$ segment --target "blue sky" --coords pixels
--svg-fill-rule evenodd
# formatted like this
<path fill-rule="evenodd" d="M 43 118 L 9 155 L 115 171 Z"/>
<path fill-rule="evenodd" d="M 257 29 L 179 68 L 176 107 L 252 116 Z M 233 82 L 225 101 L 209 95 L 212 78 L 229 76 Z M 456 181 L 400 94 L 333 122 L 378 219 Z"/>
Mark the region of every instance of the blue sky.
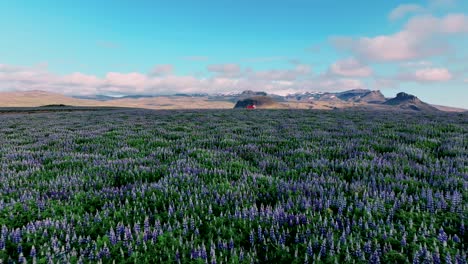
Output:
<path fill-rule="evenodd" d="M 236 1 L 59 1 L 0 1 L 0 90 L 19 90 L 38 89 L 69 94 L 165 94 L 181 92 L 225 92 L 249 89 L 262 90 L 281 94 L 299 91 L 336 91 L 359 88 L 379 89 L 389 97 L 400 91 L 410 92 L 431 103 L 468 108 L 468 48 L 468 1 L 456 0 L 384 1 L 364 0 L 346 1 L 342 0 Z"/>

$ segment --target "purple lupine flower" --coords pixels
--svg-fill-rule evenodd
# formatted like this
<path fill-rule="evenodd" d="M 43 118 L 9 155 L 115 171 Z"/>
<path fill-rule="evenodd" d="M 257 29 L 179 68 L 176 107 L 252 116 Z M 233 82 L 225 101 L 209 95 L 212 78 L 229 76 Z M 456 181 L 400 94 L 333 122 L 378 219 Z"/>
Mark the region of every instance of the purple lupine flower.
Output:
<path fill-rule="evenodd" d="M 151 232 L 149 230 L 145 230 L 143 236 L 143 240 L 144 242 L 148 242 L 151 238 Z"/>
<path fill-rule="evenodd" d="M 451 253 L 447 253 L 445 259 L 445 263 L 448 264 L 452 264 L 452 258 L 450 254 Z"/>
<path fill-rule="evenodd" d="M 406 238 L 407 237 L 403 236 L 400 243 L 402 247 L 406 247 L 407 243 Z"/>
<path fill-rule="evenodd" d="M 363 256 L 360 246 L 357 246 L 356 250 L 355 250 L 354 254 L 357 258 L 361 259 L 362 255 Z"/>
<path fill-rule="evenodd" d="M 438 252 L 434 252 L 432 255 L 432 260 L 434 264 L 441 264 L 441 261 L 440 256 Z"/>
<path fill-rule="evenodd" d="M 442 227 L 439 229 L 438 240 L 441 242 L 445 242 L 447 241 L 447 237 L 448 237 L 446 233 L 444 231 Z"/>
<path fill-rule="evenodd" d="M 455 258 L 457 262 L 457 264 L 466 264 L 467 262 L 467 257 L 465 254 L 464 256 L 457 253 L 455 257 Z"/>
<path fill-rule="evenodd" d="M 207 254 L 206 248 L 204 244 L 203 243 L 200 251 L 200 254 L 202 259 L 207 260 L 208 257 Z"/>
<path fill-rule="evenodd" d="M 285 245 L 286 241 L 285 235 L 283 234 L 281 234 L 278 241 L 280 245 Z"/>
<path fill-rule="evenodd" d="M 254 233 L 255 232 L 251 231 L 249 236 L 249 240 L 252 247 L 253 247 L 255 242 L 254 237 Z"/>
<path fill-rule="evenodd" d="M 88 257 L 89 260 L 92 261 L 96 259 L 95 255 L 94 254 L 93 250 L 89 250 Z"/>
<path fill-rule="evenodd" d="M 376 249 L 373 254 L 370 256 L 369 263 L 374 264 L 379 264 L 380 262 L 380 258 L 379 253 Z"/>
<path fill-rule="evenodd" d="M 182 224 L 183 228 L 183 233 L 185 236 L 188 232 L 188 226 L 187 219 L 184 217 Z"/>
<path fill-rule="evenodd" d="M 263 234 L 261 226 L 259 224 L 258 229 L 258 237 L 259 241 L 262 241 L 262 238 Z"/>
<path fill-rule="evenodd" d="M 141 229 L 140 224 L 139 223 L 135 223 L 134 226 L 134 230 L 135 234 L 139 235 L 138 234 L 140 233 Z"/>
<path fill-rule="evenodd" d="M 129 244 L 127 248 L 127 252 L 128 256 L 131 256 L 133 253 L 133 249 L 131 244 Z"/>
<path fill-rule="evenodd" d="M 190 228 L 191 230 L 195 230 L 195 222 L 193 218 L 192 217 L 190 224 L 191 225 Z"/>
<path fill-rule="evenodd" d="M 18 259 L 18 263 L 25 263 L 25 259 L 22 252 L 20 252 L 19 255 Z"/>
<path fill-rule="evenodd" d="M 370 254 L 372 249 L 371 246 L 371 245 L 369 241 L 365 243 L 364 246 L 364 251 L 365 253 Z"/>
<path fill-rule="evenodd" d="M 125 227 L 124 238 L 127 238 L 124 240 L 128 241 L 132 241 L 133 240 L 133 236 L 130 228 L 129 227 Z"/>
<path fill-rule="evenodd" d="M 5 250 L 6 243 L 5 242 L 5 237 L 4 239 L 3 235 L 0 235 L 0 250 Z"/>
<path fill-rule="evenodd" d="M 144 230 L 149 230 L 150 228 L 149 218 L 147 217 L 145 217 L 144 224 Z"/>
<path fill-rule="evenodd" d="M 320 249 L 320 253 L 321 257 L 325 257 L 327 254 L 326 240 L 324 240 L 322 244 Z"/>
<path fill-rule="evenodd" d="M 110 232 L 109 233 L 109 239 L 111 243 L 111 245 L 113 245 L 117 244 L 117 238 L 113 229 L 111 228 Z"/>
<path fill-rule="evenodd" d="M 309 242 L 307 246 L 307 255 L 311 256 L 312 258 L 313 254 L 313 249 L 311 243 Z"/>
<path fill-rule="evenodd" d="M 106 246 L 108 245 L 104 245 L 103 250 L 102 248 L 103 256 L 106 258 L 110 258 L 110 249 Z"/>
<path fill-rule="evenodd" d="M 191 251 L 191 255 L 190 253 L 191 259 L 195 259 L 199 256 L 197 256 L 197 251 L 196 250 L 192 248 Z"/>
<path fill-rule="evenodd" d="M 17 244 L 20 243 L 21 239 L 21 232 L 19 228 L 17 228 L 13 233 L 13 238 L 12 236 L 13 243 Z"/>
<path fill-rule="evenodd" d="M 228 245 L 228 249 L 230 250 L 234 248 L 234 242 L 232 238 L 231 238 Z"/>
<path fill-rule="evenodd" d="M 330 239 L 331 242 L 329 247 L 330 247 L 329 251 L 329 255 L 333 256 L 335 253 L 334 240 L 332 239 Z"/>
<path fill-rule="evenodd" d="M 276 241 L 276 237 L 275 232 L 273 228 L 273 225 L 270 229 L 270 233 L 269 236 L 270 234 L 270 238 L 272 241 Z"/>
<path fill-rule="evenodd" d="M 122 236 L 123 235 L 125 231 L 125 227 L 122 223 L 118 223 L 117 228 L 117 234 L 118 236 Z"/>
<path fill-rule="evenodd" d="M 35 258 L 36 256 L 36 250 L 34 244 L 31 248 L 30 252 L 30 256 L 31 258 Z"/>
<path fill-rule="evenodd" d="M 341 244 L 345 244 L 346 242 L 346 234 L 343 230 L 341 237 L 340 235 L 340 242 Z"/>

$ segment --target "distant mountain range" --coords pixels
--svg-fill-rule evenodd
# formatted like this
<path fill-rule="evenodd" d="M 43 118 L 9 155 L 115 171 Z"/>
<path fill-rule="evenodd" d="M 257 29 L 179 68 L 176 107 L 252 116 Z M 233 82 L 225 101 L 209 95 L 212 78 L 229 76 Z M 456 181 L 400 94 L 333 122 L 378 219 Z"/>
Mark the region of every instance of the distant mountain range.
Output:
<path fill-rule="evenodd" d="M 347 91 L 334 93 L 326 92 L 309 92 L 290 94 L 283 97 L 279 100 L 272 100 L 280 104 L 285 108 L 312 109 L 337 109 L 350 108 L 390 110 L 428 111 L 439 111 L 462 112 L 468 111 L 467 109 L 463 109 L 444 106 L 431 105 L 422 101 L 416 96 L 405 93 L 398 93 L 395 98 L 387 98 L 378 90 L 357 89 Z M 238 108 L 243 108 L 247 103 L 254 104 L 259 108 L 272 108 L 270 99 L 274 99 L 279 96 L 262 95 L 264 96 L 255 95 L 255 96 L 243 99 L 240 95 L 239 100 L 235 107 Z M 273 108 L 282 108 L 276 106 Z"/>
<path fill-rule="evenodd" d="M 60 94 L 42 91 L 8 92 L 0 92 L 0 107 L 33 107 L 47 105 L 94 106 L 128 107 L 154 109 L 215 109 L 244 108 L 248 105 L 255 104 L 257 108 L 292 109 L 341 109 L 345 108 L 378 109 L 393 109 L 413 111 L 446 111 L 463 112 L 468 110 L 444 106 L 431 105 L 421 101 L 416 96 L 400 92 L 395 98 L 386 98 L 381 92 L 364 89 L 357 89 L 341 92 L 307 92 L 290 94 L 282 96 L 259 91 L 253 91 L 249 90 L 237 93 L 226 93 L 212 94 L 198 93 L 194 94 L 154 95 L 131 95 L 119 96 L 101 95 L 68 97 Z"/>

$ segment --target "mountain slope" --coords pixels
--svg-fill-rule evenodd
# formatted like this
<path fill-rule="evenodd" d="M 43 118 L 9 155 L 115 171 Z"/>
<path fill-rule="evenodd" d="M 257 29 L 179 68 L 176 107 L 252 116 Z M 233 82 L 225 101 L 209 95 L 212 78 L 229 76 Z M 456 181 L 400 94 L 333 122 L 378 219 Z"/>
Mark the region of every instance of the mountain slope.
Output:
<path fill-rule="evenodd" d="M 407 110 L 424 111 L 439 111 L 438 109 L 426 103 L 421 101 L 418 97 L 403 92 L 399 92 L 396 97 L 388 100 L 384 103 L 384 105 L 395 106 L 401 109 Z"/>
<path fill-rule="evenodd" d="M 377 90 L 373 91 L 365 89 L 355 89 L 357 90 L 352 90 L 339 93 L 336 94 L 337 97 L 342 100 L 350 102 L 356 102 L 375 103 L 381 103 L 386 101 L 384 100 L 386 100 L 384 96 L 381 92 Z"/>
<path fill-rule="evenodd" d="M 358 99 L 358 102 L 375 103 L 382 103 L 386 101 L 386 99 L 383 94 L 379 91 L 370 91 L 370 92 L 365 94 Z"/>
<path fill-rule="evenodd" d="M 101 104 L 95 101 L 91 100 L 78 99 L 69 97 L 56 93 L 47 92 L 38 90 L 32 90 L 34 91 L 16 92 L 6 92 L 0 93 L 0 107 L 33 107 L 45 105 L 62 104 L 66 105 L 87 106 L 96 106 Z"/>

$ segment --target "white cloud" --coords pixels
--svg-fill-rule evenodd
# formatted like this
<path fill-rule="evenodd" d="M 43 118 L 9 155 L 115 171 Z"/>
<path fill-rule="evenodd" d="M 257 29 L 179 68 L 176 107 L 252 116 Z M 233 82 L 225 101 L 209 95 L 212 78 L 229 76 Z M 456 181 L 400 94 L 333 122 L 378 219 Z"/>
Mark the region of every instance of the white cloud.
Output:
<path fill-rule="evenodd" d="M 66 86 L 80 86 L 97 87 L 102 85 L 103 81 L 95 76 L 82 74 L 82 73 L 77 72 L 69 75 L 66 75 L 62 77 L 58 77 L 58 82 L 56 83 Z"/>
<path fill-rule="evenodd" d="M 235 77 L 240 75 L 241 73 L 241 69 L 240 65 L 236 64 L 215 64 L 211 65 L 207 65 L 207 71 L 219 74 L 220 76 L 229 77 Z"/>
<path fill-rule="evenodd" d="M 351 52 L 360 59 L 364 61 L 384 62 L 401 61 L 405 61 L 425 58 L 446 53 L 448 49 L 446 41 L 446 37 L 451 35 L 468 33 L 468 16 L 461 14 L 450 14 L 442 18 L 438 18 L 430 15 L 416 17 L 410 20 L 401 31 L 391 35 L 383 35 L 372 37 L 363 37 L 359 38 L 341 37 L 333 38 L 332 41 L 336 48 Z"/>
<path fill-rule="evenodd" d="M 295 70 L 298 74 L 308 74 L 312 72 L 312 67 L 310 65 L 302 64 L 297 64 Z"/>
<path fill-rule="evenodd" d="M 401 4 L 391 11 L 389 15 L 389 19 L 392 20 L 397 20 L 403 18 L 408 15 L 416 13 L 420 13 L 425 11 L 425 8 L 419 5 L 415 4 Z"/>
<path fill-rule="evenodd" d="M 146 84 L 147 86 L 148 80 L 148 76 L 140 73 L 135 72 L 131 73 L 108 72 L 105 79 L 106 81 L 106 85 L 110 86 L 123 87 L 131 87 L 140 88 L 145 87 Z"/>
<path fill-rule="evenodd" d="M 318 80 L 318 82 L 314 82 L 310 83 L 310 87 L 315 87 L 316 90 L 327 90 L 331 91 L 336 90 L 341 90 L 341 91 L 345 90 L 358 89 L 365 88 L 365 86 L 362 82 L 361 80 L 355 79 L 351 79 L 347 78 L 343 79 L 325 78 L 320 79 L 322 80 Z"/>
<path fill-rule="evenodd" d="M 422 5 L 418 4 L 410 3 L 401 4 L 394 8 L 389 14 L 388 18 L 393 21 L 401 19 L 406 17 L 406 16 L 424 13 L 428 14 L 435 11 L 439 11 L 443 9 L 451 8 L 456 6 L 457 0 L 428 0 L 426 5 Z"/>
<path fill-rule="evenodd" d="M 411 61 L 405 62 L 400 64 L 401 67 L 408 68 L 415 68 L 426 67 L 430 67 L 432 66 L 432 62 L 431 61 L 421 60 L 419 61 Z"/>
<path fill-rule="evenodd" d="M 303 77 L 306 77 L 312 72 L 312 68 L 308 65 L 302 64 L 298 64 L 295 68 L 291 70 L 287 69 L 278 69 L 262 71 L 249 71 L 246 75 L 248 79 L 255 80 L 260 80 L 275 81 L 286 80 L 291 81 L 296 80 Z"/>
<path fill-rule="evenodd" d="M 353 58 L 347 58 L 349 59 L 340 60 L 330 66 L 329 72 L 332 74 L 349 77 L 370 77 L 373 73 L 372 69 Z"/>
<path fill-rule="evenodd" d="M 400 74 L 399 79 L 404 81 L 425 82 L 441 82 L 448 81 L 453 79 L 453 75 L 452 74 L 448 69 L 444 68 L 424 68 L 426 69 L 421 69 L 417 70 L 414 72 L 409 74 L 407 73 Z"/>
<path fill-rule="evenodd" d="M 3 64 L 0 64 L 0 75 L 1 73 L 16 72 L 21 70 L 21 68 L 19 67 Z"/>
<path fill-rule="evenodd" d="M 448 69 L 442 68 L 427 68 L 429 69 L 425 69 L 417 70 L 414 75 L 418 81 L 435 81 L 437 82 L 440 81 L 446 81 L 451 80 L 453 76 L 452 75 Z"/>
<path fill-rule="evenodd" d="M 156 65 L 150 73 L 150 75 L 157 76 L 164 76 L 169 75 L 173 73 L 174 69 L 173 65 L 168 64 L 164 64 L 162 65 Z"/>
<path fill-rule="evenodd" d="M 310 65 L 300 64 L 291 69 L 281 69 L 265 71 L 256 71 L 250 70 L 241 72 L 239 76 L 233 77 L 218 75 L 207 78 L 199 78 L 192 76 L 164 75 L 159 76 L 134 72 L 129 73 L 111 72 L 102 77 L 75 72 L 67 75 L 60 75 L 49 72 L 47 69 L 38 67 L 19 67 L 8 65 L 0 65 L 0 86 L 2 91 L 11 90 L 21 91 L 32 90 L 41 90 L 61 93 L 69 95 L 116 94 L 163 94 L 186 93 L 197 93 L 202 92 L 213 93 L 249 90 L 261 90 L 271 93 L 283 94 L 288 92 L 317 90 L 318 91 L 330 91 L 363 88 L 364 84 L 358 80 L 326 75 L 313 76 Z M 212 69 L 220 69 L 229 72 L 237 72 L 237 67 L 232 67 L 212 67 Z"/>

